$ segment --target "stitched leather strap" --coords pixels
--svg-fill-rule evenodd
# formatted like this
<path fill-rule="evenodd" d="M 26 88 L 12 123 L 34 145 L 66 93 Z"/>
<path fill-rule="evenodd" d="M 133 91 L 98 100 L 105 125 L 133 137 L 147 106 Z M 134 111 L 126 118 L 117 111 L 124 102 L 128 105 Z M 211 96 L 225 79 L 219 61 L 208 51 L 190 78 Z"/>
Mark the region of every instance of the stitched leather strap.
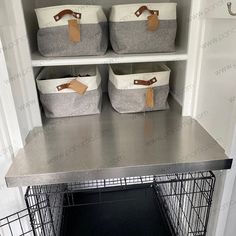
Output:
<path fill-rule="evenodd" d="M 82 95 L 87 91 L 88 87 L 88 86 L 82 83 L 76 79 L 71 80 L 69 83 L 62 84 L 58 86 L 57 85 L 57 90 L 60 91 L 64 89 L 67 89 L 68 88 L 73 90 L 78 93 Z"/>
<path fill-rule="evenodd" d="M 156 77 L 153 78 L 148 81 L 142 80 L 134 80 L 134 85 L 140 85 L 149 86 L 155 83 L 156 81 L 157 83 L 157 81 Z"/>
<path fill-rule="evenodd" d="M 60 12 L 56 15 L 54 17 L 55 21 L 59 21 L 63 16 L 67 15 L 71 15 L 77 19 L 81 19 L 81 13 L 73 12 L 73 11 L 69 9 L 66 9 Z"/>
<path fill-rule="evenodd" d="M 57 85 L 57 90 L 60 91 L 64 89 L 69 88 L 70 84 L 71 83 L 64 83 L 66 84 L 62 84 L 58 86 Z"/>
<path fill-rule="evenodd" d="M 159 13 L 159 10 L 150 10 L 147 6 L 143 5 L 145 6 L 141 6 L 135 13 L 135 14 L 138 18 L 144 11 L 148 11 L 151 15 L 156 14 L 158 17 Z"/>

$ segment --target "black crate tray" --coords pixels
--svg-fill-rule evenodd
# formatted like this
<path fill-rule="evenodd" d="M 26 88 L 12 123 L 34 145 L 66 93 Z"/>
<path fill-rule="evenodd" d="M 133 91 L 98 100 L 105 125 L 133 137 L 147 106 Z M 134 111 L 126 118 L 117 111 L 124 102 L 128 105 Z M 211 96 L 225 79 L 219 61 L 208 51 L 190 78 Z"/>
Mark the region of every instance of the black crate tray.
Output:
<path fill-rule="evenodd" d="M 130 235 L 148 236 L 169 236 L 171 233 L 163 215 L 155 191 L 150 184 L 146 186 L 141 186 L 130 189 L 113 189 L 102 191 L 97 190 L 74 193 L 73 196 L 74 200 L 77 204 L 77 206 L 65 207 L 63 210 L 63 220 L 61 236 L 71 235 L 69 236 L 78 236 L 76 235 L 85 236 L 122 236 Z M 67 199 L 64 199 L 66 204 Z"/>

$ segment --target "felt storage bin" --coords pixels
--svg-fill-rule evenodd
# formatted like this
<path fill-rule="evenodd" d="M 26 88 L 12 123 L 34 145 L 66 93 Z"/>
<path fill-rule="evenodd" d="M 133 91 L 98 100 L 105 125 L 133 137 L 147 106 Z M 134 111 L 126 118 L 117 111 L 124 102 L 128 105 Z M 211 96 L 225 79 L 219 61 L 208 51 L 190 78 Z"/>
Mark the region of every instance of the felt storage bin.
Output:
<path fill-rule="evenodd" d="M 164 52 L 171 52 L 175 51 L 175 41 L 177 28 L 176 11 L 177 3 L 148 3 L 146 4 L 136 4 L 114 5 L 111 10 L 109 26 L 110 28 L 110 40 L 114 51 L 118 53 L 141 53 Z"/>
<path fill-rule="evenodd" d="M 39 93 L 40 100 L 44 110 L 46 117 L 52 118 L 61 117 L 77 116 L 84 115 L 88 115 L 100 113 L 101 109 L 102 96 L 101 81 L 101 77 L 97 67 L 95 66 L 63 66 L 61 67 L 48 67 L 44 68 L 39 74 L 36 80 Z"/>
<path fill-rule="evenodd" d="M 106 17 L 101 6 L 81 5 L 63 5 L 59 6 L 55 6 L 35 9 L 37 17 L 39 28 L 37 35 L 38 47 L 40 53 L 44 56 L 70 56 L 93 55 L 102 55 L 106 52 L 108 43 L 108 26 Z"/>
<path fill-rule="evenodd" d="M 164 110 L 169 108 L 167 100 L 168 95 L 169 91 L 169 83 L 170 69 L 166 65 L 157 63 L 138 63 L 134 64 L 123 64 L 111 65 L 109 69 L 109 80 L 108 87 L 109 97 L 112 105 L 114 109 L 120 113 L 129 113 L 151 111 L 160 110 Z"/>

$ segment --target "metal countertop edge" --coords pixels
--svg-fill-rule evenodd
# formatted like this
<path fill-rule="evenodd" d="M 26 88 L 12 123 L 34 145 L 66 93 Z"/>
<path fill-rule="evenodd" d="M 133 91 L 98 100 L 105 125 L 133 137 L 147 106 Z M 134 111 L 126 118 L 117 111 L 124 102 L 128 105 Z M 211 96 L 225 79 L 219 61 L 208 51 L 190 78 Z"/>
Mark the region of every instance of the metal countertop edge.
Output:
<path fill-rule="evenodd" d="M 77 182 L 81 182 L 90 180 L 103 179 L 114 178 L 131 177 L 138 176 L 155 175 L 168 174 L 190 172 L 222 170 L 226 170 L 231 168 L 233 159 L 227 159 L 217 160 L 200 162 L 182 163 L 174 163 L 151 165 L 132 166 L 122 167 L 118 167 L 101 169 L 91 170 L 63 172 L 59 172 L 51 173 L 40 174 L 20 176 L 6 176 L 5 179 L 8 187 L 18 187 L 40 185 L 57 184 Z"/>

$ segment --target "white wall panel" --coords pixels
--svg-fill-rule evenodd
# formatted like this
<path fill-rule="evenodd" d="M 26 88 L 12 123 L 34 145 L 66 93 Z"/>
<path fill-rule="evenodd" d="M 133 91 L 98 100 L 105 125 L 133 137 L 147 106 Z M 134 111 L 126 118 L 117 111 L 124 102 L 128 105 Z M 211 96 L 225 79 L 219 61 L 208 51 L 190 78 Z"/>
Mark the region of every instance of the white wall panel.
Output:
<path fill-rule="evenodd" d="M 4 55 L 0 53 L 0 210 L 0 218 L 13 213 L 18 210 L 22 209 L 24 206 L 22 190 L 18 188 L 7 189 L 5 182 L 5 175 L 12 161 L 13 155 L 23 146 L 22 139 L 20 132 L 19 125 L 17 118 L 13 99 L 10 87 L 5 85 L 4 81 L 9 79 L 7 71 L 5 62 Z M 1 40 L 0 45 L 1 47 Z"/>

